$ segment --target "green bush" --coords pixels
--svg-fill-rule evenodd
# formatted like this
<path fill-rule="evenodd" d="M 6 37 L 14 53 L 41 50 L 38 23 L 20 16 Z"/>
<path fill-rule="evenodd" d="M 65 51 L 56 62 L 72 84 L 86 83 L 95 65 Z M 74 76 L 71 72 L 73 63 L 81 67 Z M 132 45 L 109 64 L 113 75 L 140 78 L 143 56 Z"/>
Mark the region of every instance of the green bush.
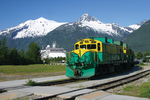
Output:
<path fill-rule="evenodd" d="M 30 79 L 29 78 L 27 82 L 26 80 L 26 85 L 33 86 L 37 84 L 38 83 Z"/>

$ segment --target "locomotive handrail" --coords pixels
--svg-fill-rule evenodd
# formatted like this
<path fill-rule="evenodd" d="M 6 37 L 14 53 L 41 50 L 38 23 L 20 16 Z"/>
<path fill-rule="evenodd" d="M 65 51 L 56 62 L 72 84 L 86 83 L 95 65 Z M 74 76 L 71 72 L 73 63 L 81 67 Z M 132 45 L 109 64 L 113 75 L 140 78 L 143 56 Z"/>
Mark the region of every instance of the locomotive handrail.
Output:
<path fill-rule="evenodd" d="M 68 62 L 70 58 L 70 54 L 72 51 L 68 52 L 66 52 L 66 61 Z"/>

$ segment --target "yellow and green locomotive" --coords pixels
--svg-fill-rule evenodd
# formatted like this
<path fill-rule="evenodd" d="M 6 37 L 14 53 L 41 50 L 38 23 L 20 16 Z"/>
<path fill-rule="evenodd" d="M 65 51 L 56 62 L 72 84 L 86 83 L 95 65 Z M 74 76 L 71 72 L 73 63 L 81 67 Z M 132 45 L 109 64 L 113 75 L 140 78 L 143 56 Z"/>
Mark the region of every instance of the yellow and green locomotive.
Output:
<path fill-rule="evenodd" d="M 129 48 L 127 44 L 122 42 L 123 41 L 115 41 L 112 39 L 107 39 L 107 37 L 98 37 L 94 38 L 90 37 L 85 39 L 81 39 L 76 43 L 74 45 L 74 50 L 66 53 L 66 61 L 67 59 L 66 66 L 66 76 L 72 78 L 87 78 L 91 77 L 95 75 L 111 73 L 111 72 L 120 71 L 134 66 L 134 52 Z"/>

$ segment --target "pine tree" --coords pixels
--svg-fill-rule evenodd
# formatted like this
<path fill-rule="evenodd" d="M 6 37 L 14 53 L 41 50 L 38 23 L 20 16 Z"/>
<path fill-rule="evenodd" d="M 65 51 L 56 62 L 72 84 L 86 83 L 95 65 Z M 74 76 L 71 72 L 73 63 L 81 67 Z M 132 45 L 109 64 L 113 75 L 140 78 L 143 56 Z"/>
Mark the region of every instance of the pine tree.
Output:
<path fill-rule="evenodd" d="M 9 53 L 9 58 L 8 56 L 9 60 L 8 61 L 10 62 L 7 62 L 11 65 L 20 65 L 21 63 L 21 59 L 19 58 L 21 58 L 19 54 L 18 55 L 18 51 L 15 47 L 11 49 Z"/>
<path fill-rule="evenodd" d="M 149 53 L 147 49 L 146 52 L 144 54 L 144 61 L 149 61 L 149 59 L 150 57 L 146 57 L 146 56 L 150 56 L 150 51 Z"/>
<path fill-rule="evenodd" d="M 28 50 L 26 54 L 26 58 L 28 59 L 28 63 L 33 64 L 37 64 L 42 63 L 40 51 L 40 47 L 35 43 L 34 42 L 30 43 L 30 44 L 28 48 Z"/>
<path fill-rule="evenodd" d="M 136 55 L 137 58 L 139 59 L 143 59 L 143 54 L 140 50 Z"/>
<path fill-rule="evenodd" d="M 26 59 L 25 56 L 26 51 L 22 49 L 21 51 L 18 51 L 18 55 L 20 56 L 20 63 L 21 65 L 25 65 L 28 64 Z"/>
<path fill-rule="evenodd" d="M 6 41 L 6 38 L 3 38 L 3 40 L 0 40 L 0 65 L 5 65 L 8 63 L 7 59 L 8 61 L 7 57 L 8 59 L 8 54 L 7 56 L 8 52 L 8 49 Z"/>

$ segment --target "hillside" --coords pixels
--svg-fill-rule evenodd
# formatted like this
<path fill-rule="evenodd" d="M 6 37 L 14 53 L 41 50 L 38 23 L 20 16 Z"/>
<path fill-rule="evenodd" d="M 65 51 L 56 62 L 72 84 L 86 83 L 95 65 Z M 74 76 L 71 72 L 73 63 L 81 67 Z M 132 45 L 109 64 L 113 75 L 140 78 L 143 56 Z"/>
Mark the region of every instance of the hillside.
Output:
<path fill-rule="evenodd" d="M 148 20 L 148 21 L 141 26 L 141 27 L 130 34 L 124 39 L 123 38 L 123 42 L 125 42 L 129 44 L 131 48 L 132 49 L 133 49 L 136 54 L 139 50 L 140 51 L 144 53 L 146 50 L 150 51 L 150 20 Z"/>

